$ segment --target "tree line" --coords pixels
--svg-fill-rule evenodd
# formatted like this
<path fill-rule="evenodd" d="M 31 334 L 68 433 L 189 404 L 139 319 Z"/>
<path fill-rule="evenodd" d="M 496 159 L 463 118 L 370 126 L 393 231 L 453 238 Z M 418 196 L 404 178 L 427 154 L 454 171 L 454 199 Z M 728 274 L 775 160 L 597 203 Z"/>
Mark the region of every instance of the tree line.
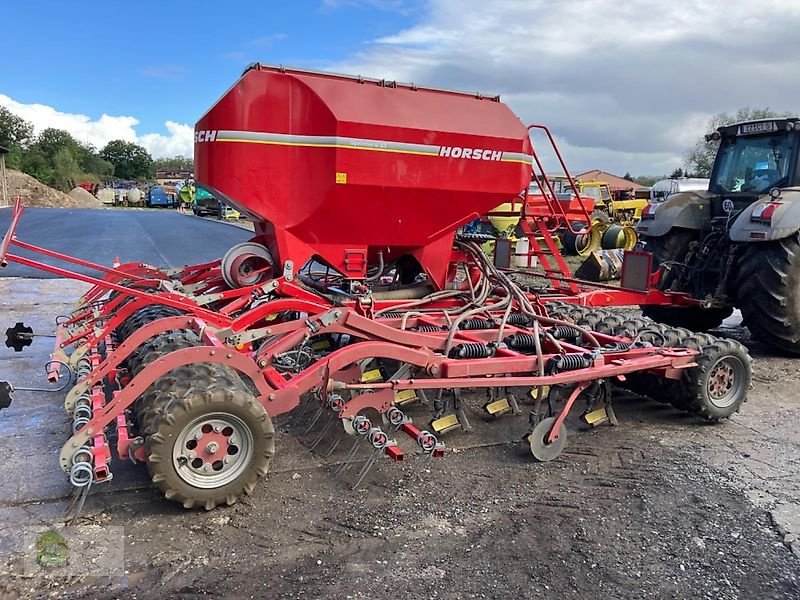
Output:
<path fill-rule="evenodd" d="M 33 125 L 4 107 L 0 107 L 0 146 L 7 148 L 6 163 L 8 168 L 19 170 L 56 189 L 68 191 L 83 182 L 106 183 L 113 180 L 144 181 L 154 180 L 156 171 L 162 169 L 193 169 L 193 159 L 180 156 L 154 160 L 145 148 L 135 143 L 123 140 L 112 140 L 99 150 L 91 144 L 77 140 L 67 131 L 48 127 L 35 136 Z"/>

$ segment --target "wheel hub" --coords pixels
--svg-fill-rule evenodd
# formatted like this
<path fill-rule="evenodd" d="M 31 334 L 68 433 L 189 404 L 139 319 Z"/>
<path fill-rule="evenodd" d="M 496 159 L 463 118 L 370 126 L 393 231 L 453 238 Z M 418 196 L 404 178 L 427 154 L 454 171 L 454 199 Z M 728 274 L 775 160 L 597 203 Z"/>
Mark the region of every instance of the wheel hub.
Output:
<path fill-rule="evenodd" d="M 273 276 L 274 262 L 269 250 L 260 244 L 252 242 L 247 242 L 232 247 L 224 256 L 220 265 L 221 272 L 224 280 L 232 288 L 236 288 L 259 284 L 267 281 Z"/>
<path fill-rule="evenodd" d="M 243 287 L 256 284 L 261 280 L 269 279 L 272 275 L 272 266 L 265 258 L 249 254 L 245 254 L 238 257 L 232 262 L 231 269 L 234 279 L 239 286 Z"/>
<path fill-rule="evenodd" d="M 740 364 L 737 358 L 729 356 L 718 361 L 711 369 L 709 373 L 707 387 L 709 398 L 714 405 L 721 408 L 726 407 L 735 402 L 741 386 L 741 380 L 737 373 L 740 369 Z"/>
<path fill-rule="evenodd" d="M 223 486 L 237 478 L 250 462 L 253 450 L 253 439 L 249 428 L 235 415 L 224 413 L 215 413 L 197 418 L 188 424 L 177 437 L 173 450 L 173 461 L 178 475 L 189 484 L 199 488 L 215 488 Z"/>

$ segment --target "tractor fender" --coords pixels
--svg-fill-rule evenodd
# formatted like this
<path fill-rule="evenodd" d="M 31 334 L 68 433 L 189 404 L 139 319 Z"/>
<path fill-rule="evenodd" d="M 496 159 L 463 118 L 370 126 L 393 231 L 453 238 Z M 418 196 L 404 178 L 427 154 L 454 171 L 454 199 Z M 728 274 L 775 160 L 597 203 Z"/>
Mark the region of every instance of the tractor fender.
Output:
<path fill-rule="evenodd" d="M 743 210 L 732 225 L 730 231 L 730 239 L 735 242 L 761 242 L 779 240 L 790 236 L 800 230 L 800 187 L 782 189 L 780 197 L 773 199 L 767 194 Z M 773 204 L 777 205 L 770 219 L 759 219 L 758 215 L 765 214 L 764 210 Z"/>
<path fill-rule="evenodd" d="M 674 227 L 697 230 L 701 230 L 711 217 L 710 201 L 711 195 L 704 191 L 688 191 L 671 195 L 668 199 L 651 207 L 647 207 L 636 227 L 638 233 L 650 237 L 659 237 L 665 235 Z"/>

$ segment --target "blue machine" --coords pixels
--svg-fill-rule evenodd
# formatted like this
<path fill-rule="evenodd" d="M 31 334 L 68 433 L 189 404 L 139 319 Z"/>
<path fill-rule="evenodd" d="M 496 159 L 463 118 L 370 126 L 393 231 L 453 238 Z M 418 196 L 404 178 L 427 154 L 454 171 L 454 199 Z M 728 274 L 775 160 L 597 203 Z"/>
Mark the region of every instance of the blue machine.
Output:
<path fill-rule="evenodd" d="M 174 199 L 168 195 L 164 189 L 160 186 L 152 186 L 148 192 L 147 201 L 148 207 L 170 207 L 174 206 Z"/>

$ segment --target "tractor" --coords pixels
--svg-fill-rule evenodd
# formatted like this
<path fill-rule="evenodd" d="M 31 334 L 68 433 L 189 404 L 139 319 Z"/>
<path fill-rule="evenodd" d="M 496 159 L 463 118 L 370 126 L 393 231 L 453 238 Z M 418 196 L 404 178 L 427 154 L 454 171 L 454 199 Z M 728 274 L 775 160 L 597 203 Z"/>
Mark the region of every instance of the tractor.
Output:
<path fill-rule="evenodd" d="M 693 191 L 672 195 L 665 202 L 647 205 L 637 227 L 643 249 L 652 253 L 656 284 L 660 290 L 687 293 L 701 303 L 691 307 L 643 306 L 644 314 L 660 321 L 697 330 L 706 330 L 719 326 L 737 307 L 741 310 L 743 321 L 755 338 L 789 353 L 800 354 L 800 166 L 797 159 L 800 142 L 800 118 L 794 117 L 754 120 L 721 127 L 705 138 L 719 144 L 707 191 Z"/>

